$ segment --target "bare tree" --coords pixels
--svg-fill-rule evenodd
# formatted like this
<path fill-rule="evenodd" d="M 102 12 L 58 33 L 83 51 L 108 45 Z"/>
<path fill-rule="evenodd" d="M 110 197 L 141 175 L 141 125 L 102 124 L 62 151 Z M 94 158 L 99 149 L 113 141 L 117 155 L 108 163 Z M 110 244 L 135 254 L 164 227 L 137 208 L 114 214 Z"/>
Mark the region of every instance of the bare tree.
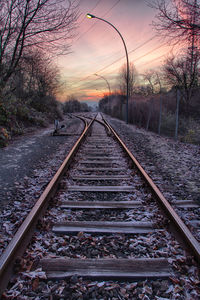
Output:
<path fill-rule="evenodd" d="M 148 70 L 148 72 L 147 70 L 143 76 L 144 80 L 148 82 L 149 90 L 151 94 L 154 94 L 155 92 L 155 79 L 158 79 L 154 76 L 156 76 L 155 72 L 152 70 Z"/>
<path fill-rule="evenodd" d="M 88 105 L 87 103 L 81 102 L 78 100 L 72 95 L 70 96 L 69 96 L 67 100 L 64 102 L 63 107 L 64 113 L 83 112 L 89 112 L 91 109 Z"/>
<path fill-rule="evenodd" d="M 154 90 L 153 77 L 154 74 L 152 70 L 149 70 L 144 73 L 146 74 L 143 74 L 143 76 L 144 80 L 148 82 L 148 87 L 149 87 L 148 89 L 150 90 L 150 94 L 154 94 Z"/>
<path fill-rule="evenodd" d="M 199 62 L 199 56 L 197 52 L 196 55 L 192 55 L 192 59 L 190 54 L 188 54 L 177 59 L 174 56 L 167 59 L 163 67 L 164 75 L 166 81 L 172 87 L 174 86 L 179 88 L 183 97 L 184 102 L 185 100 L 187 112 L 189 109 L 189 105 L 194 87 L 196 87 L 198 83 L 198 77 L 199 70 L 198 66 Z M 192 65 L 192 69 L 191 66 L 191 58 L 193 62 Z"/>
<path fill-rule="evenodd" d="M 200 46 L 200 0 L 154 0 L 151 4 L 157 11 L 156 20 L 153 24 L 156 29 L 160 34 L 164 34 L 167 38 L 171 38 L 172 43 L 179 43 L 184 47 L 183 52 L 177 59 L 173 56 L 166 60 L 164 69 L 166 81 L 172 86 L 176 86 L 180 88 L 184 100 L 188 111 L 189 105 L 192 95 L 193 90 L 197 83 L 198 77 L 199 50 Z"/>
<path fill-rule="evenodd" d="M 155 80 L 155 84 L 157 87 L 157 93 L 161 94 L 160 93 L 165 91 L 164 83 L 163 80 L 163 76 L 161 72 L 155 72 L 156 79 Z"/>
<path fill-rule="evenodd" d="M 199 45 L 200 29 L 200 9 L 199 0 L 175 0 L 177 1 L 172 0 L 166 1 L 168 0 L 156 0 L 149 2 L 150 6 L 157 10 L 156 21 L 152 23 L 159 34 L 163 33 L 167 38 L 171 38 L 171 42 L 187 42 L 192 40 L 196 36 Z"/>
<path fill-rule="evenodd" d="M 147 95 L 158 94 L 164 91 L 164 83 L 162 74 L 160 71 L 152 70 L 148 70 L 142 75 L 141 75 L 145 84 L 145 90 L 143 85 L 143 87 L 141 86 L 139 87 L 141 92 L 141 88 L 142 88 L 144 93 L 143 94 L 147 96 Z"/>
<path fill-rule="evenodd" d="M 27 50 L 33 47 L 37 47 L 46 51 L 47 52 L 54 52 L 61 53 L 69 51 L 69 40 L 72 36 L 77 18 L 77 7 L 74 2 L 62 0 L 2 0 L 0 4 L 0 84 L 0 88 L 4 87 L 6 83 L 13 73 L 18 65 L 25 50 Z"/>
<path fill-rule="evenodd" d="M 136 94 L 144 96 L 147 96 L 152 94 L 152 92 L 149 87 L 149 85 L 143 84 L 139 84 L 136 88 Z"/>
<path fill-rule="evenodd" d="M 13 92 L 17 97 L 25 101 L 27 101 L 34 97 L 37 93 L 38 96 L 47 96 L 51 95 L 54 96 L 60 87 L 60 79 L 59 72 L 57 68 L 53 63 L 50 58 L 46 56 L 38 50 L 34 50 L 22 56 L 20 62 L 15 70 L 15 71 L 10 79 L 7 84 L 9 90 Z"/>
<path fill-rule="evenodd" d="M 31 86 L 31 80 L 36 86 L 38 90 L 41 95 L 55 95 L 58 90 L 60 86 L 60 76 L 58 68 L 55 66 L 49 58 L 43 55 L 39 52 L 35 51 L 31 53 L 31 55 L 24 56 L 25 63 L 29 65 L 30 70 L 29 77 L 29 82 L 27 86 Z"/>
<path fill-rule="evenodd" d="M 129 89 L 129 96 L 131 97 L 133 95 L 135 83 L 136 83 L 137 76 L 137 72 L 135 67 L 134 67 L 133 63 L 130 63 L 129 70 L 129 85 L 128 83 Z M 119 78 L 120 86 L 120 90 L 122 94 L 126 95 L 127 87 L 127 70 L 126 65 L 123 65 L 120 70 Z"/>

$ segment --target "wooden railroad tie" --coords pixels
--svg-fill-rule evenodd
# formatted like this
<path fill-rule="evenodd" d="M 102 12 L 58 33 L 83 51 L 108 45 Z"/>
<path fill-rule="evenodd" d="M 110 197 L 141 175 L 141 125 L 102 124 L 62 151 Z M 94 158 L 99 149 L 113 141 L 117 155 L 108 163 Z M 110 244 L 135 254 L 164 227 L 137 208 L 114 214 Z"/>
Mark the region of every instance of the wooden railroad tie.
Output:
<path fill-rule="evenodd" d="M 78 232 L 97 233 L 103 233 L 110 234 L 114 233 L 133 234 L 139 234 L 152 232 L 156 229 L 153 229 L 153 224 L 149 222 L 119 222 L 97 221 L 75 221 L 71 222 L 72 221 L 68 222 L 58 223 L 53 226 L 52 231 L 56 233 L 63 234 L 74 233 Z"/>
<path fill-rule="evenodd" d="M 123 279 L 128 278 L 134 279 L 139 278 L 166 278 L 173 274 L 172 273 L 168 263 L 167 259 L 161 258 L 147 258 L 125 259 L 74 259 L 52 258 L 45 258 L 40 261 L 41 266 L 43 271 L 45 271 L 48 279 L 63 279 L 75 275 L 88 278 L 99 278 L 101 277 L 106 279 L 119 278 Z"/>
<path fill-rule="evenodd" d="M 107 180 L 111 181 L 120 180 L 130 179 L 130 176 L 126 175 L 115 175 L 109 176 L 103 175 L 105 176 L 91 175 L 82 175 L 77 176 L 73 176 L 72 179 L 73 180 L 82 180 L 80 181 L 84 180 L 85 182 L 85 180 L 89 181 L 87 180 L 96 181 L 109 181 Z"/>
<path fill-rule="evenodd" d="M 117 164 L 119 163 L 115 160 L 111 160 L 109 159 L 107 160 L 90 160 L 80 161 L 81 166 L 82 165 L 86 164 L 85 165 L 89 164 L 90 165 L 95 165 L 93 164 L 98 165 L 107 165 L 112 166 L 113 164 Z M 98 171 L 98 168 L 95 169 Z"/>
<path fill-rule="evenodd" d="M 84 209 L 84 208 L 91 209 L 129 209 L 141 206 L 144 204 L 140 201 L 63 201 L 60 207 L 63 209 L 71 208 L 75 208 Z"/>
<path fill-rule="evenodd" d="M 129 192 L 134 192 L 134 187 L 132 186 L 98 186 L 92 186 L 94 185 L 89 186 L 83 185 L 84 186 L 70 185 L 72 186 L 68 186 L 68 191 L 71 192 L 126 192 L 131 193 Z"/>
<path fill-rule="evenodd" d="M 197 208 L 200 206 L 197 204 L 192 200 L 175 200 L 177 201 L 173 201 L 172 204 L 175 204 L 177 207 L 182 208 Z"/>
<path fill-rule="evenodd" d="M 102 172 L 114 172 L 112 173 L 119 172 L 126 172 L 126 169 L 122 168 L 114 167 L 102 167 L 97 169 L 96 167 L 79 167 L 78 165 L 77 169 L 78 171 L 93 172 L 101 171 Z"/>
<path fill-rule="evenodd" d="M 110 160 L 110 162 L 117 161 L 115 160 L 120 160 L 120 161 L 123 159 L 118 156 L 92 156 L 86 155 L 86 160 L 97 160 L 104 161 L 108 162 L 106 161 Z"/>

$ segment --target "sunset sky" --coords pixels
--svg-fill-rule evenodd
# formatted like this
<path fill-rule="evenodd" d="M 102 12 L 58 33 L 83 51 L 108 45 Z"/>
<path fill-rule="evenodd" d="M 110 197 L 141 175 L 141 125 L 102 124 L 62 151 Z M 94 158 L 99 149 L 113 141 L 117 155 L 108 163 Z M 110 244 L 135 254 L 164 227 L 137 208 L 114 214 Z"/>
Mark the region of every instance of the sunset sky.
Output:
<path fill-rule="evenodd" d="M 146 70 L 159 67 L 170 52 L 170 48 L 161 38 L 157 37 L 151 25 L 155 15 L 155 11 L 147 5 L 145 0 L 80 0 L 80 16 L 78 22 L 79 26 L 72 44 L 71 53 L 63 57 L 58 58 L 58 64 L 61 71 L 63 81 L 66 82 L 63 95 L 59 97 L 62 100 L 68 96 L 73 95 L 79 100 L 84 101 L 97 101 L 102 98 L 104 93 L 108 93 L 108 85 L 100 76 L 103 76 L 108 81 L 112 91 L 119 88 L 117 80 L 119 74 L 119 70 L 126 61 L 124 46 L 120 37 L 112 27 L 104 22 L 96 19 L 88 19 L 85 14 L 91 13 L 112 23 L 121 33 L 125 41 L 129 55 L 129 61 L 134 64 L 139 74 L 143 74 Z M 98 74 L 99 76 L 93 75 Z"/>

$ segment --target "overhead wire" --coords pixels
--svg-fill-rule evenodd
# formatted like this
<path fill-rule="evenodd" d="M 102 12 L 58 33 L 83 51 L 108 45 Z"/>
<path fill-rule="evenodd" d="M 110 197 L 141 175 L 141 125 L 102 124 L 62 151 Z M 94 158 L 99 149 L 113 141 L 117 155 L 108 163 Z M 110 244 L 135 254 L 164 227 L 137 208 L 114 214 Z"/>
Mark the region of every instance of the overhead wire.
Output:
<path fill-rule="evenodd" d="M 91 12 L 94 11 L 99 4 L 102 0 L 99 0 L 91 10 L 90 9 Z M 78 24 L 79 26 L 82 22 L 83 24 L 83 22 L 85 19 L 85 14 L 82 19 Z"/>
<path fill-rule="evenodd" d="M 153 62 L 154 61 L 158 60 L 167 55 L 168 54 L 164 54 L 151 60 L 145 63 L 145 65 L 146 65 Z M 83 83 L 84 84 L 80 85 L 77 87 L 71 88 L 73 89 L 77 89 L 79 87 L 82 89 L 86 89 L 87 87 L 82 86 L 85 84 Z M 146 53 L 148 54 L 142 56 L 137 59 L 138 60 L 148 55 L 150 53 Z M 87 77 L 88 78 L 94 75 L 95 74 L 92 74 Z M 112 73 L 113 73 L 113 71 L 109 73 L 106 74 L 108 75 Z M 99 79 L 94 79 L 96 80 L 92 80 L 95 81 Z M 89 87 L 92 87 L 90 84 Z M 114 71 L 117 70 L 116 68 Z M 169 53 L 171 52 L 170 50 Z M 86 84 L 87 86 L 87 83 Z"/>
<path fill-rule="evenodd" d="M 153 62 L 162 58 L 162 57 L 166 57 L 168 53 L 169 54 L 171 51 L 171 50 L 166 54 L 162 54 L 162 55 L 151 60 L 147 62 L 145 62 L 145 65 L 149 64 Z M 143 65 L 143 64 L 142 63 L 142 65 Z"/>
<path fill-rule="evenodd" d="M 163 44 L 158 46 L 141 56 L 135 59 L 134 58 L 134 63 L 139 60 L 147 56 L 157 50 L 163 47 L 164 46 L 168 45 L 168 42 L 167 42 Z M 143 46 L 148 42 L 151 41 L 155 36 L 156 38 L 156 35 L 150 39 L 146 42 L 144 42 L 141 46 L 141 47 L 140 46 L 128 52 L 128 54 L 130 54 L 142 47 Z M 106 69 L 117 62 L 124 58 L 125 57 L 122 57 L 120 58 L 116 61 L 115 61 L 109 65 L 97 71 L 97 73 L 98 73 Z M 165 54 L 163 55 L 161 56 L 163 56 L 167 55 Z M 171 51 L 170 49 L 170 51 L 169 54 Z"/>
<path fill-rule="evenodd" d="M 155 34 L 154 36 L 149 39 L 137 47 L 129 51 L 128 54 L 130 54 L 137 50 L 141 48 L 148 43 L 153 40 L 156 36 Z M 106 66 L 101 69 L 98 70 L 94 73 L 98 73 L 101 72 L 106 69 L 113 65 L 119 61 L 125 58 L 124 57 L 123 55 L 122 57 L 121 57 L 110 64 Z M 74 83 L 75 84 L 76 84 L 87 79 L 93 75 L 93 73 L 79 80 L 78 82 Z"/>
<path fill-rule="evenodd" d="M 147 62 L 145 62 L 145 65 L 149 64 L 155 61 L 159 60 L 165 56 L 169 53 L 172 51 L 170 51 L 166 54 L 164 54 L 151 60 Z M 86 85 L 88 84 L 88 88 L 87 85 L 86 87 L 82 86 L 82 88 L 80 85 L 80 90 L 83 90 L 89 88 L 95 87 L 95 84 L 94 86 L 93 82 L 98 80 L 98 78 L 96 79 L 94 79 L 92 83 L 92 85 L 89 83 L 85 83 L 87 84 Z M 107 75 L 110 74 L 109 72 Z"/>
<path fill-rule="evenodd" d="M 96 8 L 102 0 L 99 0 L 95 6 L 93 7 L 91 11 L 95 10 Z"/>
<path fill-rule="evenodd" d="M 168 42 L 164 43 L 165 44 L 160 45 L 153 49 L 141 56 L 135 59 L 134 58 L 134 63 L 139 60 L 147 56 L 155 51 L 168 44 Z M 146 41 L 141 45 L 129 51 L 128 54 L 130 54 L 139 49 L 152 40 L 157 36 L 155 35 Z M 101 69 L 97 70 L 95 73 L 99 73 L 103 71 L 116 63 L 121 60 L 125 58 L 123 57 L 125 56 L 121 57 L 110 64 Z M 79 83 L 79 82 L 84 81 L 92 76 L 93 76 L 94 73 L 93 73 L 83 78 L 77 82 L 72 85 L 72 86 Z M 71 88 L 74 89 L 78 87 L 76 86 Z M 165 55 L 166 54 L 162 55 L 165 56 Z"/>
<path fill-rule="evenodd" d="M 162 47 L 168 43 L 166 43 L 161 45 L 160 45 L 143 55 L 135 59 L 134 62 L 135 62 L 141 59 Z M 107 69 L 121 60 L 124 59 L 124 56 L 121 57 L 108 65 L 102 68 L 95 72 L 95 73 L 99 73 Z M 149 39 L 142 44 L 137 47 L 133 49 L 128 52 L 129 55 L 135 51 L 139 49 L 151 41 L 157 36 L 155 35 Z M 93 73 L 81 79 L 72 85 L 72 89 L 78 88 L 77 87 L 73 87 L 73 85 L 79 84 L 78 83 L 86 80 L 95 74 Z M 95 26 L 97 21 L 91 26 L 91 27 L 75 40 L 75 42 L 79 40 L 80 39 Z M 117 2 L 113 4 L 113 5 L 103 16 L 103 17 L 109 13 L 121 0 L 118 0 Z M 98 6 L 101 1 L 102 0 L 99 0 L 95 5 L 91 11 L 93 10 Z M 163 55 L 158 58 L 154 59 L 155 60 L 160 58 L 164 56 L 165 55 Z"/>
<path fill-rule="evenodd" d="M 75 43 L 79 40 L 87 33 L 95 26 L 98 21 L 95 21 L 90 27 L 77 38 L 73 43 Z M 117 0 L 117 2 L 105 13 L 100 17 L 105 17 L 117 4 L 118 6 L 118 3 L 122 0 Z"/>
<path fill-rule="evenodd" d="M 142 44 L 142 45 L 135 48 L 129 51 L 128 52 L 129 55 L 142 47 L 152 40 L 156 37 L 156 35 L 154 36 Z M 119 61 L 125 58 L 124 57 L 123 55 L 122 57 L 121 57 L 110 64 L 101 69 L 97 71 L 98 73 L 101 72 L 106 69 L 113 65 Z"/>
<path fill-rule="evenodd" d="M 106 13 L 102 15 L 102 17 L 106 16 L 116 5 L 118 5 L 121 0 L 119 0 L 114 4 L 113 5 Z"/>

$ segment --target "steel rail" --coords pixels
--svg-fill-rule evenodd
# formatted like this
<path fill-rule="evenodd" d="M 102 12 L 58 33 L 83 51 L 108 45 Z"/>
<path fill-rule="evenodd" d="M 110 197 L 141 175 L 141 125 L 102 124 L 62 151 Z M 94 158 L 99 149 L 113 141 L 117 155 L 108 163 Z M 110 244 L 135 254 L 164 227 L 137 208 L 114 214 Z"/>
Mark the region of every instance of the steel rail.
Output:
<path fill-rule="evenodd" d="M 62 177 L 65 173 L 70 164 L 72 159 L 89 131 L 94 121 L 94 118 L 89 124 L 84 118 L 80 118 L 85 122 L 85 127 L 81 135 L 70 151 L 58 170 L 49 183 L 21 225 L 7 247 L 0 258 L 0 296 L 7 286 L 11 275 L 13 272 L 13 267 L 17 257 L 21 256 L 24 252 L 27 245 L 32 237 L 32 233 L 38 221 L 41 217 L 45 210 L 49 202 L 55 194 L 59 183 Z"/>
<path fill-rule="evenodd" d="M 96 118 L 98 114 L 98 112 L 95 117 L 95 122 L 97 122 L 105 127 L 109 135 L 111 132 L 109 126 L 103 121 L 96 119 Z M 93 119 L 91 117 L 87 117 L 89 119 Z M 81 118 L 80 115 L 79 117 Z"/>
<path fill-rule="evenodd" d="M 95 120 L 95 121 L 104 126 L 107 131 L 107 132 L 110 136 L 111 132 L 110 127 L 103 121 L 96 119 Z"/>
<path fill-rule="evenodd" d="M 150 187 L 158 202 L 161 206 L 165 213 L 169 218 L 176 230 L 177 231 L 181 234 L 182 239 L 186 248 L 190 252 L 192 252 L 199 265 L 200 263 L 200 245 L 199 243 L 192 234 L 188 228 L 177 214 L 169 203 L 150 177 L 145 171 L 137 160 L 124 143 L 116 132 L 109 123 L 105 120 L 103 116 L 101 117 L 104 121 L 109 127 L 111 131 L 124 150 L 142 175 L 149 187 Z"/>

